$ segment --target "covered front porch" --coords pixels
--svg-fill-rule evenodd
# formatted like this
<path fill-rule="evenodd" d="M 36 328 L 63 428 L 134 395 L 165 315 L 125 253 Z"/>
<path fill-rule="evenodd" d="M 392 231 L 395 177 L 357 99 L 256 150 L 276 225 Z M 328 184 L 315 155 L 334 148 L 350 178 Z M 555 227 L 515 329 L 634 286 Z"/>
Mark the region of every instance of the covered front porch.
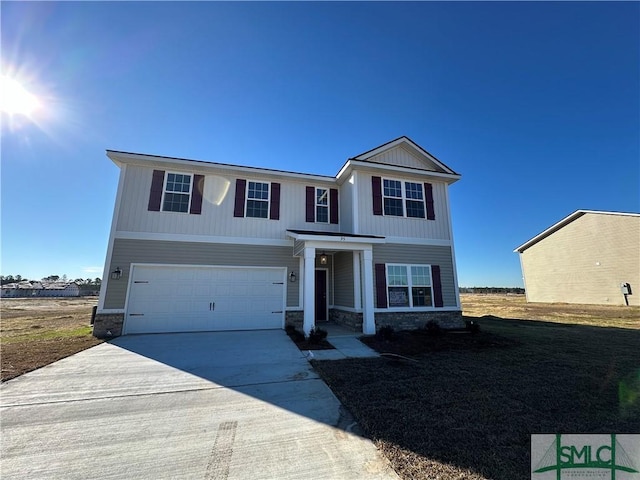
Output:
<path fill-rule="evenodd" d="M 287 235 L 294 239 L 294 256 L 300 257 L 300 303 L 303 307 L 303 330 L 306 336 L 314 328 L 329 320 L 329 310 L 340 315 L 362 316 L 362 334 L 374 334 L 376 330 L 374 314 L 373 245 L 386 242 L 384 237 L 341 233 L 300 230 L 288 230 Z"/>

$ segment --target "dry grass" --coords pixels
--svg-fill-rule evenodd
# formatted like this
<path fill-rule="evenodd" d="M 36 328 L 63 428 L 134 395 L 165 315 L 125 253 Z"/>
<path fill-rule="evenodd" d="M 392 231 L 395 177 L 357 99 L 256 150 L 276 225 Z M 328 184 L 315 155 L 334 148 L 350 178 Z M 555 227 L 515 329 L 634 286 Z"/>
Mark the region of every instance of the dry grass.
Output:
<path fill-rule="evenodd" d="M 640 337 L 637 308 L 556 305 L 527 305 L 519 297 L 466 295 L 462 299 L 465 311 L 481 324 L 481 335 L 447 334 L 435 339 L 422 334 L 424 348 L 417 352 L 415 342 L 410 343 L 409 355 L 418 362 L 391 361 L 385 358 L 314 362 L 315 367 L 404 479 L 474 480 L 530 478 L 530 435 L 534 433 L 640 432 Z M 403 352 L 402 345 L 394 345 L 395 352 Z M 499 318 L 497 314 L 514 319 Z"/>
<path fill-rule="evenodd" d="M 503 318 L 530 320 L 541 320 L 558 323 L 640 329 L 640 307 L 634 306 L 629 307 L 619 306 L 589 305 L 581 305 L 562 303 L 527 303 L 524 295 L 499 295 L 461 294 L 461 301 L 464 315 L 470 317 L 480 317 L 488 315 Z"/>
<path fill-rule="evenodd" d="M 102 342 L 92 337 L 90 322 L 92 307 L 97 304 L 97 297 L 81 297 L 79 298 L 51 298 L 3 299 L 0 303 L 0 352 L 1 380 L 5 381 L 63 358 Z"/>

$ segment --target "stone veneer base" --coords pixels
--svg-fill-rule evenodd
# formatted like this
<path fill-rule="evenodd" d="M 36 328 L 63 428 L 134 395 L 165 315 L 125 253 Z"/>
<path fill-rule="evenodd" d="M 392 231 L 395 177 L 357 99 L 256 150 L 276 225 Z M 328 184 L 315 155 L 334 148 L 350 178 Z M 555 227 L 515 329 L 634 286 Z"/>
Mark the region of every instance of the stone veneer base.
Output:
<path fill-rule="evenodd" d="M 93 327 L 93 336 L 102 339 L 108 339 L 122 335 L 122 332 L 124 320 L 124 313 L 108 314 L 101 314 L 99 313 L 95 315 Z"/>
<path fill-rule="evenodd" d="M 430 312 L 375 312 L 376 329 L 386 326 L 390 326 L 397 330 L 407 330 L 424 328 L 429 321 L 434 320 L 444 329 L 463 328 L 465 327 L 461 311 L 434 311 Z M 93 336 L 103 339 L 113 338 L 122 335 L 124 319 L 124 313 L 110 314 L 95 314 Z M 362 313 L 335 309 L 329 309 L 329 316 L 330 321 L 357 332 L 362 332 Z M 303 325 L 304 311 L 287 311 L 285 315 L 285 324 L 291 324 L 301 331 Z"/>

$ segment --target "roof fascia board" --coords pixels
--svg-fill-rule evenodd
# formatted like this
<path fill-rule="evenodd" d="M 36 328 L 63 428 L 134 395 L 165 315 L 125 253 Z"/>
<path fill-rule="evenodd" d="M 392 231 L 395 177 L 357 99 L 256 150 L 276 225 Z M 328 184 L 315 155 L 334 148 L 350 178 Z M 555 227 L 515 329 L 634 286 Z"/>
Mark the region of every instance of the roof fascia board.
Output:
<path fill-rule="evenodd" d="M 257 167 L 243 166 L 195 160 L 150 155 L 107 150 L 107 155 L 114 163 L 120 167 L 122 163 L 127 163 L 143 165 L 148 165 L 149 161 L 161 164 L 188 166 L 191 170 L 208 171 L 213 169 L 245 173 L 252 175 L 264 175 L 291 178 L 308 181 L 314 181 L 328 183 L 335 183 L 336 179 L 330 176 L 284 171 Z"/>
<path fill-rule="evenodd" d="M 342 183 L 351 171 L 356 167 L 362 167 L 363 169 L 388 171 L 422 175 L 444 179 L 448 183 L 453 183 L 459 180 L 461 176 L 458 174 L 450 174 L 444 173 L 398 166 L 394 165 L 388 165 L 350 159 L 345 164 L 337 175 L 338 183 Z"/>
<path fill-rule="evenodd" d="M 640 216 L 640 214 L 632 213 L 618 212 L 587 210 L 577 210 L 559 221 L 539 234 L 535 236 L 512 251 L 515 253 L 521 253 L 528 248 L 537 243 L 558 230 L 585 214 L 602 214 L 611 215 L 634 216 Z"/>

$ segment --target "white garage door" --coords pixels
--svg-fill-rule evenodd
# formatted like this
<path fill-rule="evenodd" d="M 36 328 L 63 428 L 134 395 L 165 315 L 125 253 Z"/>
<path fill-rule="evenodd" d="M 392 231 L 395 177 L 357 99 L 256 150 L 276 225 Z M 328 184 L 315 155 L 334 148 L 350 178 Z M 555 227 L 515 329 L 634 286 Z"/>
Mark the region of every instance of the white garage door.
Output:
<path fill-rule="evenodd" d="M 284 284 L 285 268 L 158 266 L 135 265 L 132 272 L 124 329 L 126 334 L 147 333 L 266 329 L 284 328 Z"/>

